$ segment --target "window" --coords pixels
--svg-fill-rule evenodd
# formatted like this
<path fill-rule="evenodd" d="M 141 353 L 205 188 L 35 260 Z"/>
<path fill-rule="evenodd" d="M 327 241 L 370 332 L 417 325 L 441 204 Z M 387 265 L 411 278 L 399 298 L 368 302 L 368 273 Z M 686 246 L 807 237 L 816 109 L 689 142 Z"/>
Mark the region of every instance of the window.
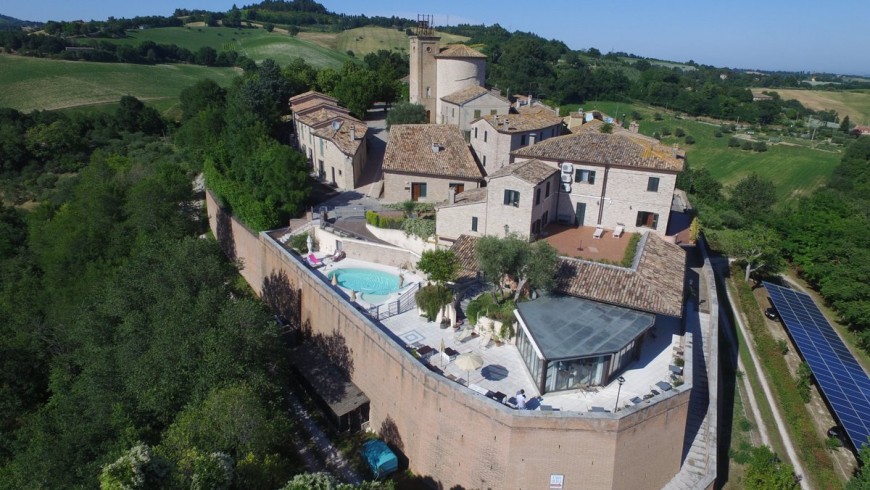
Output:
<path fill-rule="evenodd" d="M 522 135 L 521 138 L 521 146 L 527 146 L 528 144 L 528 135 Z"/>
<path fill-rule="evenodd" d="M 545 193 L 545 197 L 549 197 L 550 196 L 551 188 L 551 182 L 549 181 L 546 182 Z"/>
<path fill-rule="evenodd" d="M 451 117 L 455 117 L 455 108 L 451 108 Z"/>
<path fill-rule="evenodd" d="M 412 183 L 411 191 L 412 195 L 411 197 L 412 201 L 417 201 L 422 198 L 426 198 L 427 194 L 427 183 Z"/>
<path fill-rule="evenodd" d="M 481 116 L 481 110 L 474 110 L 474 115 L 473 117 L 475 120 L 480 118 Z"/>
<path fill-rule="evenodd" d="M 320 153 L 322 156 L 324 152 L 324 141 L 323 139 L 319 139 Z"/>
<path fill-rule="evenodd" d="M 595 178 L 595 171 L 586 170 L 580 169 L 575 170 L 575 182 L 581 182 L 590 184 L 594 184 Z"/>
<path fill-rule="evenodd" d="M 648 181 L 647 190 L 647 191 L 652 192 L 657 192 L 659 187 L 659 183 L 660 179 L 657 177 L 650 177 Z"/>
<path fill-rule="evenodd" d="M 464 190 L 464 183 L 449 183 L 449 189 L 454 190 L 455 194 L 459 194 L 463 192 Z"/>
<path fill-rule="evenodd" d="M 535 192 L 535 204 L 536 206 L 540 204 L 541 200 L 541 189 L 539 188 L 537 188 Z"/>
<path fill-rule="evenodd" d="M 478 137 L 478 129 L 476 126 L 474 129 L 474 138 L 477 139 Z"/>
<path fill-rule="evenodd" d="M 547 211 L 545 211 L 542 217 L 542 221 L 544 225 L 548 224 L 549 222 L 549 212 Z"/>
<path fill-rule="evenodd" d="M 484 142 L 487 142 L 488 136 L 488 131 L 485 130 L 484 132 L 484 136 L 483 138 Z"/>
<path fill-rule="evenodd" d="M 487 157 L 486 155 L 483 155 L 482 159 L 482 163 L 484 168 L 486 167 L 486 163 Z"/>
<path fill-rule="evenodd" d="M 497 114 L 497 110 L 495 109 L 494 109 L 490 111 L 490 115 L 495 115 Z"/>
<path fill-rule="evenodd" d="M 431 96 L 431 87 L 426 86 L 426 98 L 430 98 Z"/>
<path fill-rule="evenodd" d="M 658 220 L 659 215 L 655 213 L 650 212 L 640 211 L 637 215 L 636 226 L 640 227 L 653 228 L 657 228 Z"/>
<path fill-rule="evenodd" d="M 471 226 L 471 231 L 475 231 L 475 233 L 478 229 L 478 218 L 476 217 L 472 217 Z"/>
<path fill-rule="evenodd" d="M 510 190 L 505 189 L 504 194 L 504 205 L 511 205 L 518 208 L 520 198 L 520 194 L 518 191 Z"/>

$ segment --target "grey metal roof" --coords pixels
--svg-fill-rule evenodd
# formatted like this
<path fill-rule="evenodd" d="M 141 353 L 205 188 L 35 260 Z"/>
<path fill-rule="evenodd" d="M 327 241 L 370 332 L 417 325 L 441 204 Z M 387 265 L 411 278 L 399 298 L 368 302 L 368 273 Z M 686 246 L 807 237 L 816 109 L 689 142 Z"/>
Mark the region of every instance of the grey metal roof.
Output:
<path fill-rule="evenodd" d="M 653 325 L 656 317 L 651 314 L 565 295 L 547 295 L 535 300 L 519 303 L 517 309 L 531 336 L 546 359 L 553 360 L 578 358 L 617 352 Z"/>

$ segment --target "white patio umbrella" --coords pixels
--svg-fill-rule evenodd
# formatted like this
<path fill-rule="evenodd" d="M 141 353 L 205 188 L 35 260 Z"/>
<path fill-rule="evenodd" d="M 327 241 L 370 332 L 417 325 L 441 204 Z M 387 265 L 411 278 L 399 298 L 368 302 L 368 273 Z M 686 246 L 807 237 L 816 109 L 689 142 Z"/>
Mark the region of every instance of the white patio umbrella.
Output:
<path fill-rule="evenodd" d="M 484 363 L 482 356 L 475 353 L 465 353 L 457 356 L 454 362 L 459 368 L 467 372 L 467 384 L 470 379 L 470 371 L 476 370 L 482 367 Z"/>
<path fill-rule="evenodd" d="M 313 239 L 311 234 L 309 233 L 307 236 L 306 242 L 307 248 L 309 253 L 313 253 Z"/>

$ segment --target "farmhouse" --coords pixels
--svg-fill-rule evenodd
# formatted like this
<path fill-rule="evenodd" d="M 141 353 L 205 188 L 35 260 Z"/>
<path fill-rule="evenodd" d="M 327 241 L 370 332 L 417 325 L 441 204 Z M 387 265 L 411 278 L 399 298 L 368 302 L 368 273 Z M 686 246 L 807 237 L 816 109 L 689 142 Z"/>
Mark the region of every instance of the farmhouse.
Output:
<path fill-rule="evenodd" d="M 451 125 L 420 124 L 395 125 L 391 127 L 383 164 L 384 188 L 383 199 L 388 202 L 398 202 L 408 200 L 436 203 L 447 200 L 451 192 L 455 195 L 464 191 L 479 188 L 483 180 L 483 172 L 473 156 L 458 127 Z"/>
<path fill-rule="evenodd" d="M 483 167 L 488 172 L 493 172 L 499 170 L 510 162 L 510 153 L 523 147 L 531 145 L 551 137 L 562 135 L 563 120 L 553 112 L 547 110 L 537 111 L 529 111 L 527 107 L 523 107 L 519 113 L 504 115 L 487 115 L 477 119 L 471 123 L 470 143 Z"/>
<path fill-rule="evenodd" d="M 367 124 L 349 115 L 347 109 L 338 106 L 336 99 L 317 92 L 310 91 L 296 96 L 290 99 L 297 145 L 308 158 L 309 164 L 320 180 L 345 190 L 354 189 L 366 164 L 367 149 L 366 140 Z"/>

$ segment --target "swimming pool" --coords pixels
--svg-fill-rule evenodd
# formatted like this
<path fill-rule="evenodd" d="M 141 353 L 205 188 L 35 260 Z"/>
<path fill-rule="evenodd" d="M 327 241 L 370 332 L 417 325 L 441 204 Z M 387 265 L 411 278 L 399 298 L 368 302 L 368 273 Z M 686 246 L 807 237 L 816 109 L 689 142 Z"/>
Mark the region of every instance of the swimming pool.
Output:
<path fill-rule="evenodd" d="M 343 268 L 329 272 L 327 276 L 330 281 L 335 277 L 338 284 L 344 288 L 355 291 L 361 299 L 371 304 L 382 303 L 392 294 L 400 290 L 400 280 L 398 276 L 384 271 L 366 268 Z"/>

